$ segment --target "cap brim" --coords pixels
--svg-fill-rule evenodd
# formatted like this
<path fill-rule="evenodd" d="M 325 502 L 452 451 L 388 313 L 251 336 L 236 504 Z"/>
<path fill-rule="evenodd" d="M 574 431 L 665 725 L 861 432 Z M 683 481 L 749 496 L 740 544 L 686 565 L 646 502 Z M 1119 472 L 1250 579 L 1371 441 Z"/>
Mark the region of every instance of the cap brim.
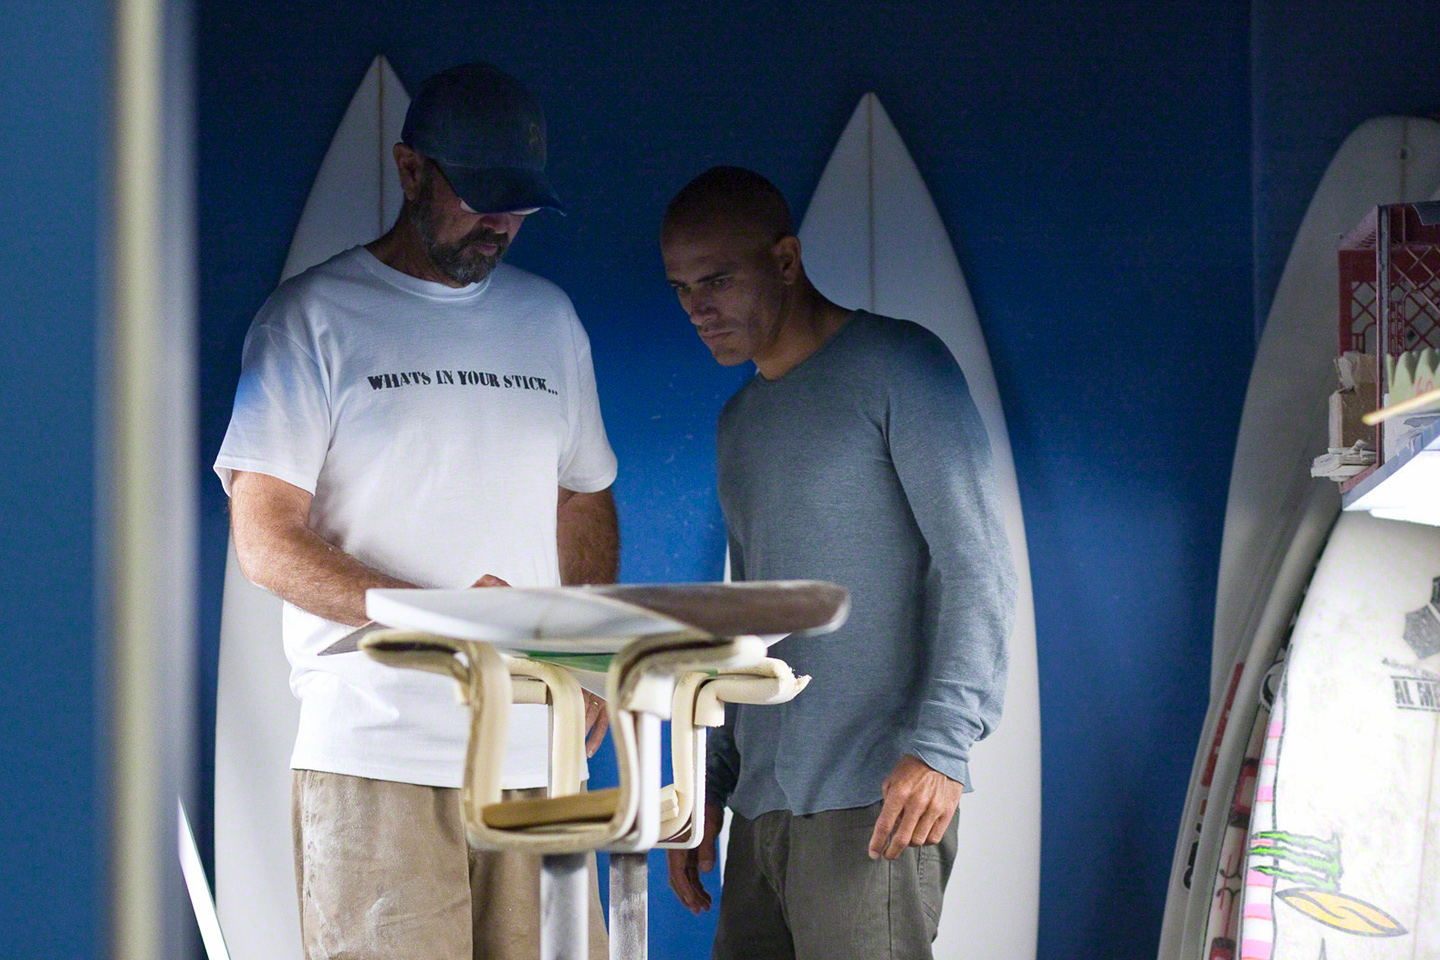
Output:
<path fill-rule="evenodd" d="M 484 213 L 505 213 L 543 208 L 553 209 L 563 215 L 565 211 L 555 193 L 542 173 L 531 169 L 496 167 L 470 167 L 438 163 L 454 191 L 473 210 Z"/>

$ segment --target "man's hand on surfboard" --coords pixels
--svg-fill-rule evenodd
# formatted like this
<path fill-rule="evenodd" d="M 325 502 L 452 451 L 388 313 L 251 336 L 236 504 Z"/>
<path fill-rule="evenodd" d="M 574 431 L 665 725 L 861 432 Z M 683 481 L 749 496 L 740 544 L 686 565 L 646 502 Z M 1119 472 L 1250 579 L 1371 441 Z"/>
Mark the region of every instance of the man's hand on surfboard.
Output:
<path fill-rule="evenodd" d="M 923 846 L 939 843 L 958 807 L 963 790 L 962 784 L 943 775 L 915 756 L 905 754 L 882 784 L 883 806 L 867 849 L 872 860 L 882 856 L 890 860 L 897 859 L 907 846 Z"/>
<path fill-rule="evenodd" d="M 603 741 L 608 727 L 608 713 L 606 701 L 587 690 L 582 690 L 585 706 L 586 735 L 585 746 L 587 757 L 593 757 Z"/>
<path fill-rule="evenodd" d="M 697 849 L 669 849 L 667 853 L 670 886 L 684 906 L 696 915 L 708 910 L 713 902 L 700 879 L 700 873 L 709 873 L 716 867 L 717 841 L 723 822 L 723 808 L 707 801 L 705 808 L 705 827 L 703 840 Z"/>
<path fill-rule="evenodd" d="M 586 732 L 585 747 L 587 757 L 593 757 L 603 741 L 609 725 L 607 705 L 603 699 L 587 691 L 582 691 L 585 704 L 585 716 Z M 501 578 L 492 574 L 486 574 L 472 584 L 472 588 L 510 587 L 509 583 Z"/>

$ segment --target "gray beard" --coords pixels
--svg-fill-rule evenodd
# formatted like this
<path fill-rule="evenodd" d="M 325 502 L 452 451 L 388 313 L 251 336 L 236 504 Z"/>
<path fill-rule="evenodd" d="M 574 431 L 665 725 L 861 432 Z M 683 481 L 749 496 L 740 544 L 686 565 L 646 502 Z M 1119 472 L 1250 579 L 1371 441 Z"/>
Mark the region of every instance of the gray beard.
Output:
<path fill-rule="evenodd" d="M 464 285 L 476 283 L 486 278 L 502 260 L 509 247 L 509 235 L 496 233 L 481 224 L 460 240 L 447 243 L 438 242 L 436 238 L 437 221 L 433 201 L 433 173 L 427 171 L 415 203 L 409 205 L 409 218 L 419 237 L 426 254 L 437 269 L 452 281 Z M 470 249 L 477 243 L 494 243 L 498 248 L 495 254 L 487 256 Z"/>

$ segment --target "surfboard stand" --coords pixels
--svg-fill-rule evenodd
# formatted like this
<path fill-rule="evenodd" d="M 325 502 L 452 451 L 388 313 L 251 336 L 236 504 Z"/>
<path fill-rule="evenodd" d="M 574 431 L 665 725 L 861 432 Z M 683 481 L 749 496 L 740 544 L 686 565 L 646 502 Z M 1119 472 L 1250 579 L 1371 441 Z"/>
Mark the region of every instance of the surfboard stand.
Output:
<path fill-rule="evenodd" d="M 644 853 L 612 853 L 610 857 L 610 954 L 612 958 L 632 958 L 636 960 L 646 960 L 648 949 L 648 855 Z"/>
<path fill-rule="evenodd" d="M 501 653 L 522 654 L 535 640 L 534 632 L 508 640 L 462 640 L 416 631 L 389 630 L 372 633 L 359 641 L 361 650 L 384 664 L 445 674 L 458 681 L 472 720 L 462 792 L 462 808 L 468 839 L 475 849 L 517 850 L 541 855 L 541 960 L 585 960 L 588 954 L 586 853 L 603 850 L 611 855 L 610 956 L 615 960 L 644 960 L 647 954 L 647 853 L 655 847 L 694 848 L 703 840 L 705 732 L 724 723 L 724 703 L 770 704 L 791 700 L 810 678 L 795 676 L 786 663 L 767 656 L 767 641 L 751 634 L 724 638 L 680 622 L 681 630 L 615 639 L 605 684 L 621 781 L 617 788 L 582 793 L 577 770 L 566 758 L 578 758 L 583 740 L 583 700 L 579 685 L 566 670 L 540 661 L 522 683 L 538 682 L 533 697 L 515 689 L 517 661 Z M 551 705 L 551 787 L 545 799 L 501 801 L 501 770 L 511 701 L 523 699 Z M 672 720 L 672 762 L 676 783 L 662 787 L 660 780 L 661 721 Z M 840 605 L 822 629 L 838 627 L 846 611 Z M 607 638 L 584 640 L 590 650 Z"/>

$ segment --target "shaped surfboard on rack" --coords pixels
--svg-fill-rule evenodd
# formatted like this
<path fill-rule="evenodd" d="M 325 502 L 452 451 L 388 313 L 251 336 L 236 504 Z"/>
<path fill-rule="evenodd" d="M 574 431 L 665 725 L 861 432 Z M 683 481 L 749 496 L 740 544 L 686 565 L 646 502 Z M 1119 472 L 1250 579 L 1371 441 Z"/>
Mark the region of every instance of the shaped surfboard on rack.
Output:
<path fill-rule="evenodd" d="M 1440 698 L 1440 528 L 1346 513 L 1337 520 L 1296 623 L 1285 672 L 1283 706 L 1272 720 L 1273 788 L 1261 791 L 1248 843 L 1247 896 L 1241 928 L 1242 955 L 1250 960 L 1412 960 L 1440 955 Z"/>
<path fill-rule="evenodd" d="M 215 776 L 215 863 L 218 910 L 234 960 L 300 960 L 301 944 L 295 892 L 290 819 L 290 757 L 299 723 L 299 705 L 289 688 L 289 668 L 281 641 L 281 601 L 249 583 L 240 571 L 232 543 L 228 552 L 222 613 L 217 698 Z M 282 275 L 282 281 L 351 247 L 378 237 L 396 220 L 402 195 L 390 148 L 398 139 L 409 99 L 386 59 L 376 56 L 353 97 L 325 155 L 296 228 Z"/>
<path fill-rule="evenodd" d="M 849 614 L 849 590 L 834 583 L 804 580 L 736 583 L 628 584 L 491 590 L 378 589 L 367 592 L 367 610 L 379 625 L 396 625 L 455 639 L 491 643 L 510 650 L 565 654 L 613 653 L 629 641 L 642 637 L 685 634 L 704 640 L 754 635 L 775 641 L 787 635 L 832 632 Z M 363 630 L 355 631 L 325 649 L 324 655 L 355 652 Z"/>
<path fill-rule="evenodd" d="M 1338 298 L 1336 254 L 1337 241 L 1375 204 L 1429 196 L 1440 183 L 1440 123 L 1415 118 L 1385 117 L 1365 122 L 1350 135 L 1330 163 L 1307 210 L 1282 274 L 1252 369 L 1232 467 L 1217 588 L 1209 711 L 1198 744 L 1176 842 L 1158 955 L 1161 960 L 1194 956 L 1199 948 L 1228 803 L 1253 722 L 1259 685 L 1271 665 L 1289 612 L 1293 610 L 1340 506 L 1336 489 L 1309 477 L 1309 461 L 1326 447 L 1326 398 L 1335 388 L 1334 357 Z M 1242 717 L 1231 718 L 1232 703 L 1243 704 Z"/>
<path fill-rule="evenodd" d="M 608 696 L 606 682 L 612 656 L 633 639 L 659 637 L 703 642 L 755 635 L 770 645 L 791 634 L 812 635 L 838 630 L 850 612 L 849 590 L 832 582 L 802 581 L 583 586 L 494 590 L 377 589 L 367 592 L 367 610 L 376 622 L 351 632 L 323 651 L 326 656 L 363 650 L 367 636 L 395 627 L 457 640 L 487 643 L 514 654 L 554 663 L 570 670 L 581 686 L 602 697 Z M 385 641 L 387 647 L 426 647 L 426 640 Z"/>
<path fill-rule="evenodd" d="M 949 236 L 915 163 L 875 94 L 866 94 L 855 109 L 823 173 L 799 231 L 807 274 L 823 294 L 838 304 L 919 322 L 942 338 L 960 365 L 989 436 L 1006 527 L 1018 578 L 1018 597 L 1003 721 L 992 735 L 975 746 L 973 758 L 977 787 L 962 803 L 958 862 L 966 866 L 953 874 L 946 893 L 935 957 L 1034 958 L 1037 940 L 1040 838 L 1040 731 L 1034 615 L 1029 565 L 1020 500 L 1006 424 L 983 333 Z"/>

